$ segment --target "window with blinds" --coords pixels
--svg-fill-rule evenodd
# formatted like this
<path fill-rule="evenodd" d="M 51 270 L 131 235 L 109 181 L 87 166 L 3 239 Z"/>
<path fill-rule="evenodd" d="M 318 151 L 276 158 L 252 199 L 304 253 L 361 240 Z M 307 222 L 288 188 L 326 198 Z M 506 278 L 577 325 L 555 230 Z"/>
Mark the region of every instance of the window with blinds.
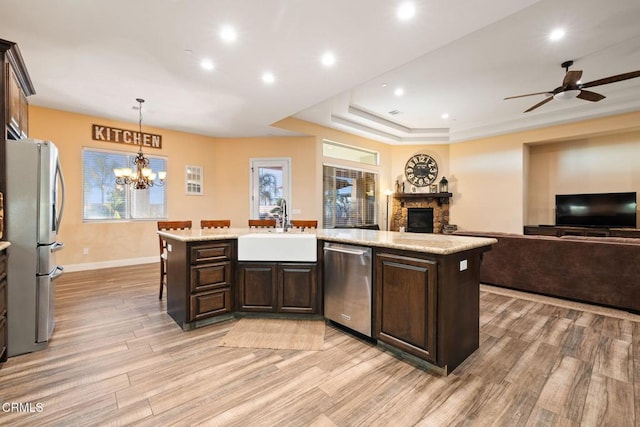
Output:
<path fill-rule="evenodd" d="M 354 227 L 376 224 L 376 180 L 376 173 L 324 165 L 323 170 L 323 228 Z"/>
<path fill-rule="evenodd" d="M 83 220 L 111 220 L 154 219 L 152 220 L 167 218 L 166 187 L 155 186 L 144 190 L 134 190 L 130 186 L 118 185 L 115 182 L 114 168 L 132 167 L 132 163 L 135 153 L 126 153 L 113 151 L 89 149 L 85 148 L 83 152 Z M 150 162 L 150 166 L 154 171 L 167 170 L 165 158 L 153 157 L 145 154 Z"/>

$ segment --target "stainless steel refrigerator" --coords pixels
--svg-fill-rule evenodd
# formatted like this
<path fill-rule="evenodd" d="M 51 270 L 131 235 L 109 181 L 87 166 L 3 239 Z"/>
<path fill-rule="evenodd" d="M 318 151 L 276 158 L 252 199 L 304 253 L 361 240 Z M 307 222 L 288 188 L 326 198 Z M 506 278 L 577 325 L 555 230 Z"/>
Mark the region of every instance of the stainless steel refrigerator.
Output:
<path fill-rule="evenodd" d="M 8 300 L 7 315 L 8 339 L 7 348 L 9 357 L 45 348 L 53 332 L 55 321 L 55 279 L 61 275 L 64 269 L 56 263 L 56 251 L 63 249 L 63 243 L 56 241 L 64 205 L 64 180 L 60 165 L 57 148 L 52 142 L 29 139 L 7 140 L 6 157 L 7 161 L 5 207 L 7 220 L 6 239 L 12 244 L 8 249 Z"/>

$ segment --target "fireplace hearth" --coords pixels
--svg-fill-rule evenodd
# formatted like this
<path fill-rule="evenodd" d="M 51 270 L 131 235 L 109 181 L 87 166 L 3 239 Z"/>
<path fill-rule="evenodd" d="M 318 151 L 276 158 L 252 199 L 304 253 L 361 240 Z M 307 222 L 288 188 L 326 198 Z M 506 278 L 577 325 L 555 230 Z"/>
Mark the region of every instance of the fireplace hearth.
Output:
<path fill-rule="evenodd" d="M 406 231 L 410 232 L 425 233 L 433 233 L 434 229 L 433 224 L 433 208 L 407 208 L 407 226 Z"/>

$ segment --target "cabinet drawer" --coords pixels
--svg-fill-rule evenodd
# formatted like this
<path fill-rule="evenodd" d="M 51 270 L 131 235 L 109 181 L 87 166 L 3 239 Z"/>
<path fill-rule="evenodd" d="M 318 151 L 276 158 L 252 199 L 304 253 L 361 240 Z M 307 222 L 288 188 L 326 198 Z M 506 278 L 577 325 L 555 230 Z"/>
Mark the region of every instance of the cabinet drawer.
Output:
<path fill-rule="evenodd" d="M 191 292 L 199 292 L 206 291 L 226 286 L 230 286 L 232 277 L 231 264 L 230 260 L 213 264 L 204 265 L 191 267 L 191 281 L 190 288 Z"/>
<path fill-rule="evenodd" d="M 233 309 L 232 304 L 231 291 L 229 287 L 190 296 L 190 321 L 194 321 L 226 313 L 230 313 Z"/>
<path fill-rule="evenodd" d="M 2 280 L 1 282 L 0 280 L 0 317 L 5 316 L 6 316 L 6 311 L 7 305 L 6 307 L 7 299 L 7 284 L 6 280 Z"/>
<path fill-rule="evenodd" d="M 230 243 L 215 243 L 217 244 L 201 245 L 191 247 L 190 258 L 192 264 L 216 261 L 229 260 L 231 259 L 231 247 Z"/>
<path fill-rule="evenodd" d="M 3 255 L 0 255 L 0 280 L 4 279 L 6 275 L 7 271 L 7 258 L 5 254 L 1 254 Z"/>

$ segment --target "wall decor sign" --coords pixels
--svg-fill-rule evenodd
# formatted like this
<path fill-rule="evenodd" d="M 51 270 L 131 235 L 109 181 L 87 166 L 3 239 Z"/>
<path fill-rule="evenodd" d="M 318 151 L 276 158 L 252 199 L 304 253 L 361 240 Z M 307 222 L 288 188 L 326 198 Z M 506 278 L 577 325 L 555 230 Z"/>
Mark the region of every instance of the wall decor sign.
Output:
<path fill-rule="evenodd" d="M 94 124 L 92 126 L 92 140 L 124 144 L 139 145 L 146 147 L 160 149 L 162 148 L 162 136 L 160 135 L 116 128 Z"/>

